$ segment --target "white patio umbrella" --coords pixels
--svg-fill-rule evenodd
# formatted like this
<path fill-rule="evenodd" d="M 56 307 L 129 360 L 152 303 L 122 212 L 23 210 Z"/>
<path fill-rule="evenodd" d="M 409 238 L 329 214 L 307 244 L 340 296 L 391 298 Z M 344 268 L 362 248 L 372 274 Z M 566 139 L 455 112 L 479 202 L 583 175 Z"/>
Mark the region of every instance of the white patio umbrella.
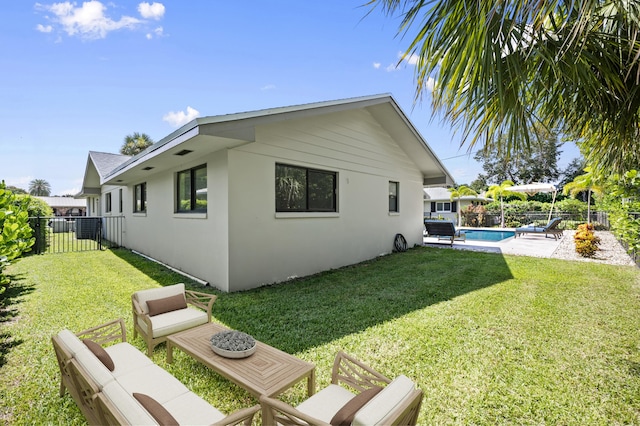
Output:
<path fill-rule="evenodd" d="M 515 185 L 504 189 L 515 192 L 521 192 L 525 193 L 529 195 L 533 195 L 539 192 L 551 192 L 553 195 L 551 208 L 549 214 L 548 220 L 550 222 L 557 193 L 557 188 L 553 184 L 545 183 L 532 183 L 524 185 Z"/>

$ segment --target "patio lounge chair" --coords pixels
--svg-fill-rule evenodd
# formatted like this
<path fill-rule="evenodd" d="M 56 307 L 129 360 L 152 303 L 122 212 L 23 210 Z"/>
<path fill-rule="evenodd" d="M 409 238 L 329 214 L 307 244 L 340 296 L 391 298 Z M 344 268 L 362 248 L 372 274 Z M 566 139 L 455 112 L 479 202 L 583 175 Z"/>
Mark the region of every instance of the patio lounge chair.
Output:
<path fill-rule="evenodd" d="M 454 240 L 466 241 L 466 235 L 458 230 L 456 230 L 454 225 L 452 222 L 439 220 L 425 220 L 424 223 L 428 236 L 432 237 L 436 237 L 440 240 L 446 240 L 450 242 L 450 245 L 453 245 Z"/>
<path fill-rule="evenodd" d="M 515 237 L 521 236 L 528 233 L 535 234 L 545 234 L 545 238 L 552 235 L 556 241 L 560 237 L 563 232 L 558 226 L 562 220 L 562 218 L 557 217 L 550 220 L 546 226 L 542 227 L 536 226 L 532 226 L 520 227 L 515 229 Z"/>
<path fill-rule="evenodd" d="M 331 378 L 331 384 L 304 401 L 295 408 L 279 400 L 262 395 L 260 398 L 263 424 L 270 425 L 307 426 L 311 425 L 348 424 L 353 426 L 372 425 L 416 425 L 424 393 L 407 376 L 401 375 L 391 380 L 340 350 L 335 358 Z"/>

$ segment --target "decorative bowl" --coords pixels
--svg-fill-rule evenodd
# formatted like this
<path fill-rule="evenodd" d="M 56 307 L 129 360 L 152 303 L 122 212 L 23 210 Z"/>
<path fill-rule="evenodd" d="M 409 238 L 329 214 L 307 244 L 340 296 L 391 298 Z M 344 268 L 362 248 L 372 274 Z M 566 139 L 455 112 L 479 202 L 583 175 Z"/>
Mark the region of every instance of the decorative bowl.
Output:
<path fill-rule="evenodd" d="M 251 336 L 245 333 L 232 330 L 224 331 L 214 334 L 210 339 L 211 347 L 214 353 L 226 358 L 245 358 L 251 355 L 255 352 L 257 347 L 255 339 Z"/>

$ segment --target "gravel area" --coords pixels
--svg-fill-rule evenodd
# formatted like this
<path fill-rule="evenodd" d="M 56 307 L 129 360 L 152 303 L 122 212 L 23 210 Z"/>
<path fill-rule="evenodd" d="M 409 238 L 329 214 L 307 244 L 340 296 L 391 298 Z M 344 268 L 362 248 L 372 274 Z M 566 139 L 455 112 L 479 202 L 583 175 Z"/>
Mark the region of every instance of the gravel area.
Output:
<path fill-rule="evenodd" d="M 557 249 L 553 252 L 552 257 L 560 259 L 602 263 L 617 265 L 635 265 L 634 261 L 627 253 L 623 246 L 618 242 L 612 233 L 607 231 L 595 231 L 595 235 L 599 237 L 601 241 L 597 252 L 594 258 L 586 258 L 579 255 L 575 250 L 575 244 L 573 238 L 575 231 L 564 230 L 563 237 Z"/>

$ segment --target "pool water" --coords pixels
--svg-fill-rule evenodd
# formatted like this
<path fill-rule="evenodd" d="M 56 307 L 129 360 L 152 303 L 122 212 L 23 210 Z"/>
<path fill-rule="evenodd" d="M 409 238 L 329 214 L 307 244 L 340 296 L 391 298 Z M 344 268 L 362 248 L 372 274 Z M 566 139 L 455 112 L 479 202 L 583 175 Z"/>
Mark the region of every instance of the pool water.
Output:
<path fill-rule="evenodd" d="M 492 242 L 501 241 L 510 237 L 514 237 L 515 233 L 514 231 L 485 230 L 478 230 L 468 229 L 466 230 L 461 230 L 460 232 L 465 234 L 467 240 L 482 241 L 488 241 Z"/>

